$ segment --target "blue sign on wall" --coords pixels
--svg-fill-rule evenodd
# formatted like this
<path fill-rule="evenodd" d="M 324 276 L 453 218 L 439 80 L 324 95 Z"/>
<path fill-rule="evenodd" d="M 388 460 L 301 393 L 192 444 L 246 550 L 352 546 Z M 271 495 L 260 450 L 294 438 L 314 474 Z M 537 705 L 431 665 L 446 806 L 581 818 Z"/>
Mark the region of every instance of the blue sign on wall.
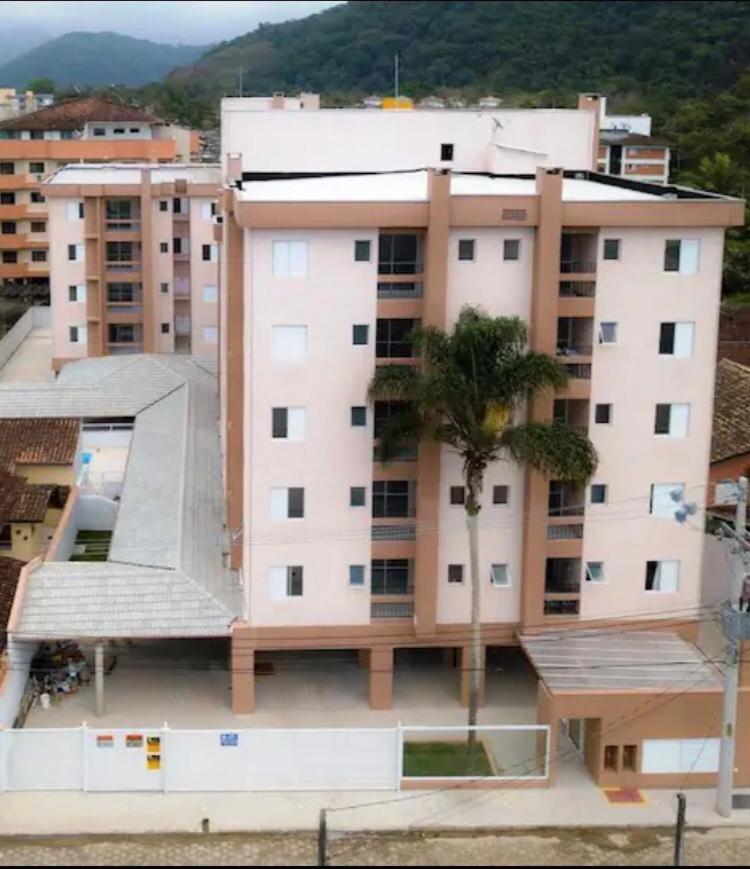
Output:
<path fill-rule="evenodd" d="M 238 747 L 239 743 L 239 733 L 221 733 L 220 736 L 220 743 L 221 747 Z"/>

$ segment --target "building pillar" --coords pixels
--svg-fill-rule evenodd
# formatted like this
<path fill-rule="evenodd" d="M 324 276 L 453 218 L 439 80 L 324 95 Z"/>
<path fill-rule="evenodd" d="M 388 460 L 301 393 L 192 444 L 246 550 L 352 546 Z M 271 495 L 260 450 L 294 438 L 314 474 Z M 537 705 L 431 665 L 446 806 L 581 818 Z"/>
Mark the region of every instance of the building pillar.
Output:
<path fill-rule="evenodd" d="M 234 714 L 245 714 L 253 712 L 255 708 L 255 682 L 254 659 L 255 651 L 249 638 L 241 631 L 233 630 L 231 638 L 231 677 L 232 709 Z"/>
<path fill-rule="evenodd" d="M 361 669 L 365 669 L 369 668 L 370 658 L 370 650 L 366 648 L 358 650 L 358 665 Z"/>
<path fill-rule="evenodd" d="M 373 647 L 369 652 L 369 700 L 370 708 L 374 710 L 387 710 L 392 708 L 393 678 L 394 652 L 393 647 Z"/>
<path fill-rule="evenodd" d="M 472 667 L 471 662 L 471 646 L 463 646 L 460 650 L 460 703 L 462 707 L 468 708 L 471 680 Z M 486 647 L 481 646 L 480 655 L 479 706 L 484 705 L 485 699 L 485 673 Z"/>
<path fill-rule="evenodd" d="M 104 646 L 102 642 L 98 642 L 95 647 L 95 713 L 97 717 L 102 717 L 105 711 L 104 696 Z"/>

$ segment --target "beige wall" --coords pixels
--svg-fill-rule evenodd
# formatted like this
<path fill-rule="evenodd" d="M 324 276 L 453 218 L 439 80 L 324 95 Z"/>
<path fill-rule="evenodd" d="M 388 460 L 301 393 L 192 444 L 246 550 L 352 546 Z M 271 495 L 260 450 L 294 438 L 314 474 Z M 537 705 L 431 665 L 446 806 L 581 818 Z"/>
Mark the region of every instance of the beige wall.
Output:
<path fill-rule="evenodd" d="M 69 261 L 68 256 L 68 245 L 75 244 L 85 247 L 85 237 L 84 220 L 70 220 L 68 216 L 68 205 L 80 200 L 50 199 L 47 204 L 49 211 L 49 227 L 50 247 L 49 251 L 50 291 L 53 347 L 53 358 L 84 358 L 87 354 L 87 342 L 70 343 L 70 326 L 87 327 L 86 302 L 70 302 L 69 297 L 69 285 L 79 285 L 86 286 L 86 275 L 85 252 L 82 261 Z"/>

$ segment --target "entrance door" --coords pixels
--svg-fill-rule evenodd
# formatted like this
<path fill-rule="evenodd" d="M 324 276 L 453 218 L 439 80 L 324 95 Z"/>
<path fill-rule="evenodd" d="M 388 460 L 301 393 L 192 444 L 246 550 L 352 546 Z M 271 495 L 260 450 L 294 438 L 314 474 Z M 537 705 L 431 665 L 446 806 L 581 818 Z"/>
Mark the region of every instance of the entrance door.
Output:
<path fill-rule="evenodd" d="M 622 145 L 610 145 L 609 166 L 609 174 L 620 176 L 621 175 L 622 163 Z"/>

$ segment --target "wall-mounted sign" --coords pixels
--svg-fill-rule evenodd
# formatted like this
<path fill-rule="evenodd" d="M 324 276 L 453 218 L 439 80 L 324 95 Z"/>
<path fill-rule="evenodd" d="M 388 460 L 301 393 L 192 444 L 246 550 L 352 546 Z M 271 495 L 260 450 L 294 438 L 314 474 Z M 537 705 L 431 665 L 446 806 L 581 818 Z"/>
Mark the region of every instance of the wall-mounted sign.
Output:
<path fill-rule="evenodd" d="M 161 765 L 161 756 L 158 754 L 147 754 L 147 769 L 150 771 L 156 771 L 160 769 Z"/>
<path fill-rule="evenodd" d="M 239 743 L 239 733 L 220 733 L 220 747 L 238 747 Z"/>
<path fill-rule="evenodd" d="M 126 746 L 128 748 L 142 748 L 144 743 L 144 738 L 142 734 L 127 734 L 125 738 Z"/>
<path fill-rule="evenodd" d="M 96 744 L 98 748 L 114 748 L 114 737 L 111 735 L 97 735 L 96 740 Z"/>

